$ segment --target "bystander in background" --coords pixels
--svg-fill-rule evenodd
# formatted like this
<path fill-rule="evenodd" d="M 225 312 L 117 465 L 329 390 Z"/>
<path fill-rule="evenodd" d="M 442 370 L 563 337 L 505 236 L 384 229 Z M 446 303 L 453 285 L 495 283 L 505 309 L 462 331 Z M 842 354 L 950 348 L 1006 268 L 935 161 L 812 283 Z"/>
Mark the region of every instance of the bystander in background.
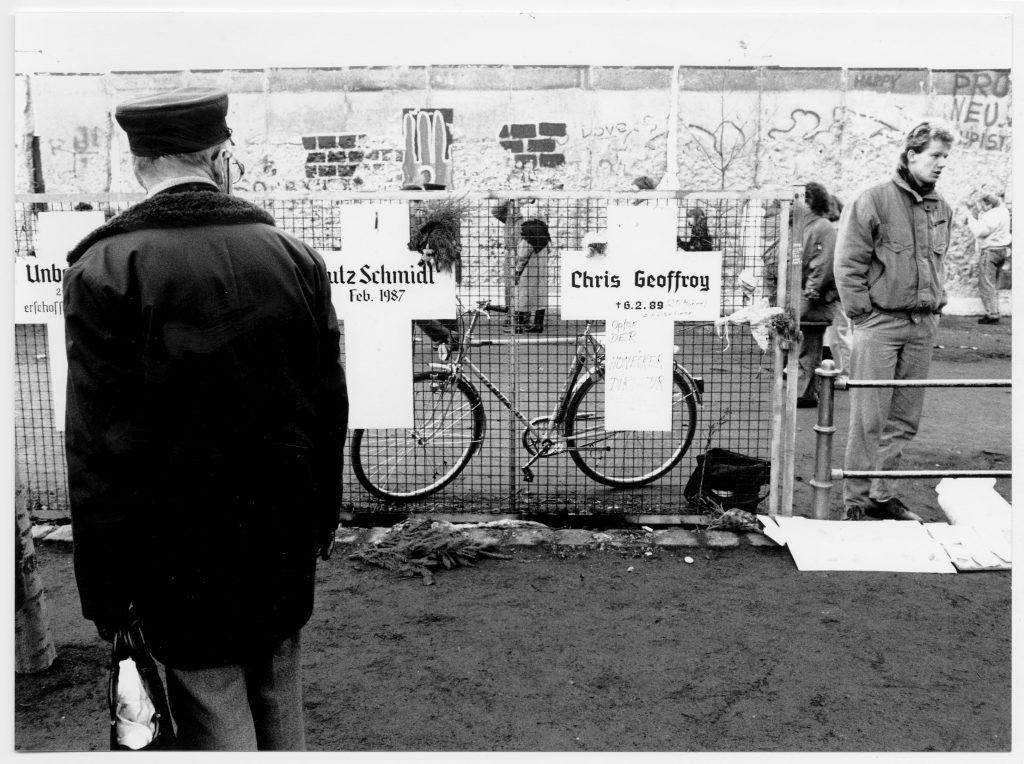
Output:
<path fill-rule="evenodd" d="M 998 291 L 1000 271 L 1010 256 L 1011 237 L 1009 212 L 998 196 L 986 193 L 980 200 L 981 214 L 976 216 L 970 208 L 963 219 L 975 237 L 978 254 L 978 284 L 985 314 L 977 320 L 979 324 L 995 324 L 1000 322 Z"/>

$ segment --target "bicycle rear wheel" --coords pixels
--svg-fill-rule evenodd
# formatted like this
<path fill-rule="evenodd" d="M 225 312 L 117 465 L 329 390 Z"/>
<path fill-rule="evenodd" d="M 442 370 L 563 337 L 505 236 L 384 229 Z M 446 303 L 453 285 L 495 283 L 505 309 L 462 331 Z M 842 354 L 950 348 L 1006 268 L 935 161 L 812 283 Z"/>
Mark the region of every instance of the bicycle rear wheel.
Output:
<path fill-rule="evenodd" d="M 603 377 L 595 381 L 592 377 L 585 380 L 575 392 L 566 412 L 565 433 L 567 450 L 579 469 L 589 477 L 604 484 L 619 487 L 634 487 L 649 483 L 663 476 L 675 466 L 690 447 L 696 428 L 696 405 L 694 392 L 682 375 L 675 373 L 673 377 L 672 426 L 670 431 L 605 431 L 605 386 Z"/>
<path fill-rule="evenodd" d="M 363 429 L 354 431 L 351 446 L 352 465 L 357 478 L 366 490 L 376 497 L 394 501 L 410 501 L 431 495 L 452 481 L 463 470 L 480 446 L 484 436 L 486 420 L 481 400 L 475 387 L 463 377 L 455 377 L 447 372 L 416 372 L 413 381 L 413 427 L 409 429 Z"/>

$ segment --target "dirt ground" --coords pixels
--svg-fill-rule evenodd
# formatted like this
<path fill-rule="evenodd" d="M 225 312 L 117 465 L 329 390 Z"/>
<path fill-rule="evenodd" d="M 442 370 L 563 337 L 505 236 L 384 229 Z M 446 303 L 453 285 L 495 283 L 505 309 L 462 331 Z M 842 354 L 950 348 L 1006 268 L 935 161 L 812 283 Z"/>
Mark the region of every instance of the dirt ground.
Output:
<path fill-rule="evenodd" d="M 440 572 L 434 586 L 350 561 L 345 547 L 319 569 L 318 606 L 303 636 L 308 746 L 317 751 L 1007 751 L 1011 750 L 1011 577 L 1008 572 L 947 575 L 876 573 L 800 573 L 785 550 L 769 547 L 689 550 L 516 547 L 508 560 L 486 560 L 474 568 Z M 108 650 L 79 612 L 70 549 L 40 544 L 37 554 L 59 658 L 48 671 L 15 677 L 15 749 L 25 751 L 106 750 L 105 671 Z M 907 465 L 1010 469 L 1010 401 L 1008 390 L 929 392 L 923 429 Z M 1009 378 L 1010 326 L 978 327 L 971 318 L 945 319 L 933 377 Z M 942 520 L 930 483 L 915 481 L 906 491 L 907 503 L 930 520 Z M 813 412 L 803 411 L 798 435 L 799 473 L 812 475 Z M 810 514 L 810 489 L 798 479 L 796 514 Z M 843 395 L 838 394 L 836 425 L 843 431 Z M 998 490 L 1009 498 L 1008 481 L 999 481 Z"/>

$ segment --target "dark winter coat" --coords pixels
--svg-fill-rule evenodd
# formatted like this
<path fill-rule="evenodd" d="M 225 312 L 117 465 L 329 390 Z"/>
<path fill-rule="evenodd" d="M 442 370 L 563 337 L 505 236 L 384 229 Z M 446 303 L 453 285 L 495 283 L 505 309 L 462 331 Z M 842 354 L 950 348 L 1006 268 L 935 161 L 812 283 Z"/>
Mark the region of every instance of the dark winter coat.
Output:
<path fill-rule="evenodd" d="M 804 224 L 802 248 L 801 322 L 831 323 L 835 312 L 838 294 L 835 284 L 833 269 L 836 238 L 836 227 L 824 216 L 812 214 Z"/>
<path fill-rule="evenodd" d="M 194 185 L 169 190 L 138 204 L 92 233 L 71 252 L 64 280 L 68 362 L 69 366 L 66 439 L 76 574 L 85 618 L 117 624 L 131 603 L 142 617 L 148 642 L 159 660 L 178 668 L 193 668 L 235 663 L 297 631 L 312 614 L 316 548 L 337 525 L 342 495 L 342 455 L 349 406 L 339 352 L 339 334 L 324 263 L 318 252 L 276 228 L 270 215 L 245 201 Z"/>

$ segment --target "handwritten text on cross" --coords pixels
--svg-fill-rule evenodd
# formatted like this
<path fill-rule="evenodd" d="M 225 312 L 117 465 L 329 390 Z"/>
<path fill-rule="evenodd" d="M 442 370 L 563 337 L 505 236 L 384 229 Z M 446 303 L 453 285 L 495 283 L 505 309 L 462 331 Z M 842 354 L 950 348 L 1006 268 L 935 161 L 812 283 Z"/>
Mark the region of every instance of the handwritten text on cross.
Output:
<path fill-rule="evenodd" d="M 677 210 L 673 207 L 622 206 L 608 208 L 607 254 L 589 257 L 583 252 L 567 252 L 561 260 L 561 316 L 567 319 L 603 319 L 606 323 L 605 421 L 607 430 L 671 430 L 672 400 L 672 362 L 674 321 L 714 321 L 720 315 L 722 252 L 684 252 L 676 250 Z"/>

